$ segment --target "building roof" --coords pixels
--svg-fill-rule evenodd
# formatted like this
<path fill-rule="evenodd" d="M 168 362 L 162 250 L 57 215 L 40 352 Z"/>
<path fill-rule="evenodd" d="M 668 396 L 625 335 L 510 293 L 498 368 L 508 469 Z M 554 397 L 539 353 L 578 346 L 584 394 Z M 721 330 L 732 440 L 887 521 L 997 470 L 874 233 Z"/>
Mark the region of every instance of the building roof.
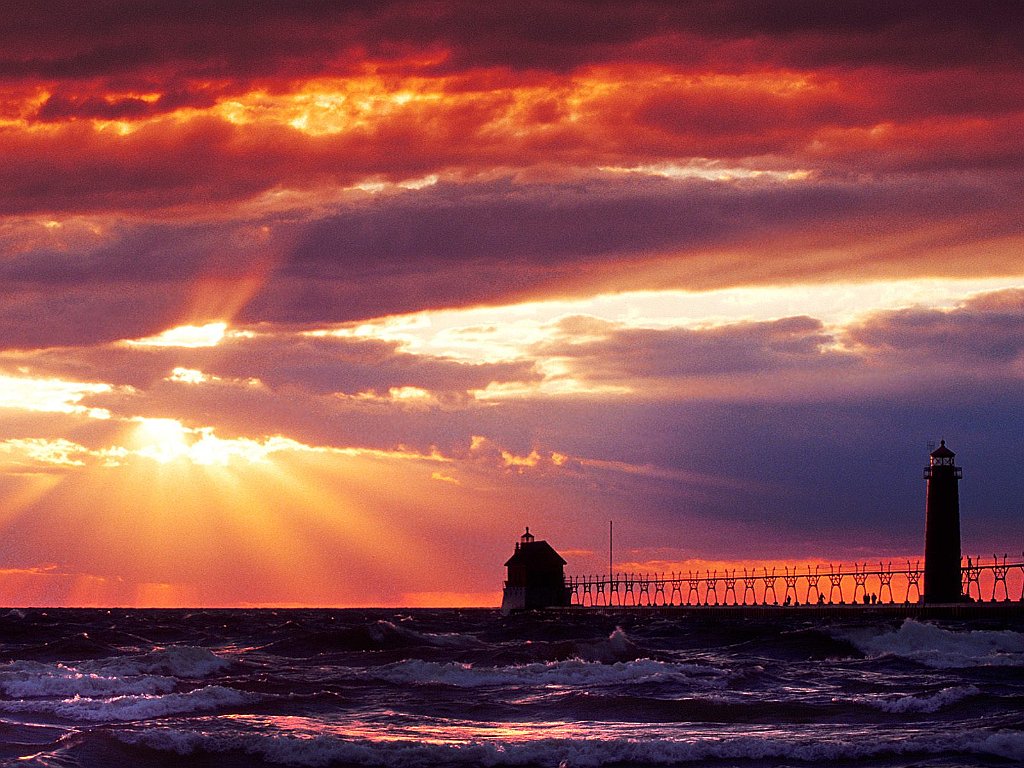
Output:
<path fill-rule="evenodd" d="M 934 458 L 951 458 L 955 456 L 955 453 L 945 446 L 945 441 L 941 439 L 939 448 L 938 448 L 929 455 Z"/>
<path fill-rule="evenodd" d="M 559 566 L 563 566 L 567 563 L 545 540 L 536 540 L 519 543 L 512 557 L 507 561 L 504 566 L 525 566 L 529 568 Z"/>

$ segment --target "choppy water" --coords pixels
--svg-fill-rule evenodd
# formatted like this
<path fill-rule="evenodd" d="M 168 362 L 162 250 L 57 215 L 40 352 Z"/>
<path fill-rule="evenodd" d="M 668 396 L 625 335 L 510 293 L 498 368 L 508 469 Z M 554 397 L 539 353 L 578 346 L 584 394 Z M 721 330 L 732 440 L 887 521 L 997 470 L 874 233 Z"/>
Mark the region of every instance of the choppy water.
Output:
<path fill-rule="evenodd" d="M 717 624 L 649 614 L 594 613 L 503 617 L 492 611 L 182 611 L 16 610 L 0 615 L 0 766 L 395 766 L 691 766 L 1003 766 L 1024 764 L 1024 634 L 1021 627 L 945 625 L 898 621 L 871 625 L 745 622 Z"/>

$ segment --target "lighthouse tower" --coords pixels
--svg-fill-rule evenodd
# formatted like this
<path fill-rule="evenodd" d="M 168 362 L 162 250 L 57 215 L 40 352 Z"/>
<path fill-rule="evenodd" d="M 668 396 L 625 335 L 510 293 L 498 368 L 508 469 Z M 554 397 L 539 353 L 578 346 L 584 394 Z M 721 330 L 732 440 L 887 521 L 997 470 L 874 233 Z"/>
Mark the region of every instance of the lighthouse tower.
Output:
<path fill-rule="evenodd" d="M 928 603 L 946 603 L 962 601 L 960 524 L 959 515 L 958 480 L 962 477 L 962 469 L 954 464 L 955 453 L 945 446 L 944 439 L 938 448 L 930 454 L 930 465 L 924 469 L 924 477 L 927 481 L 926 505 L 925 561 L 923 602 Z"/>

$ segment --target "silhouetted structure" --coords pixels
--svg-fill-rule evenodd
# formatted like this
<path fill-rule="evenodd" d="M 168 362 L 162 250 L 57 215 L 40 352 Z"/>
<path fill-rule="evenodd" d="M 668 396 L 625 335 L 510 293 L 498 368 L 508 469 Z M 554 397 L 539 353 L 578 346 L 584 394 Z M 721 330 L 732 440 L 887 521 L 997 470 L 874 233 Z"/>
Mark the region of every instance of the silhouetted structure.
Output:
<path fill-rule="evenodd" d="M 664 573 L 612 573 L 564 577 L 565 562 L 547 542 L 535 540 L 527 528 L 506 566 L 508 571 L 502 606 L 504 612 L 543 607 L 674 609 L 682 615 L 764 619 L 778 614 L 841 617 L 861 611 L 888 617 L 953 620 L 977 618 L 1024 620 L 1024 553 L 1020 559 L 994 555 L 989 563 L 971 556 L 961 565 L 958 483 L 963 471 L 955 465 L 955 455 L 943 442 L 930 456 L 930 465 L 923 470 L 927 484 L 925 562 L 861 562 L 846 566 L 829 562 L 814 565 L 743 568 L 742 576 L 733 568 Z"/>
<path fill-rule="evenodd" d="M 962 584 L 958 481 L 962 476 L 962 469 L 954 464 L 955 455 L 942 440 L 938 448 L 930 454 L 930 465 L 924 469 L 924 477 L 927 481 L 924 583 L 923 603 L 945 603 L 958 602 L 963 599 Z"/>
<path fill-rule="evenodd" d="M 514 553 L 505 564 L 507 571 L 507 580 L 503 591 L 502 611 L 506 613 L 510 611 L 570 605 L 570 591 L 566 584 L 564 573 L 565 560 L 544 540 L 535 540 L 528 527 L 516 544 Z"/>

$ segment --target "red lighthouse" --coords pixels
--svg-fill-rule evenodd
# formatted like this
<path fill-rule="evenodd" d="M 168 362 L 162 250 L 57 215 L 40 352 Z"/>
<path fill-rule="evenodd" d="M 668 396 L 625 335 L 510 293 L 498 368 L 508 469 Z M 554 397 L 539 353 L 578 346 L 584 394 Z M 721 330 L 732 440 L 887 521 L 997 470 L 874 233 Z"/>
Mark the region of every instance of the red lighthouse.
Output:
<path fill-rule="evenodd" d="M 545 540 L 535 540 L 528 527 L 516 544 L 514 553 L 505 564 L 508 577 L 503 591 L 502 611 L 507 614 L 512 611 L 557 606 L 566 606 L 570 604 L 570 594 L 565 582 L 564 569 L 566 562 Z"/>
<path fill-rule="evenodd" d="M 962 475 L 962 469 L 954 464 L 955 455 L 942 440 L 938 449 L 930 453 L 930 465 L 924 469 L 924 477 L 927 481 L 926 505 L 925 561 L 923 602 L 928 603 L 943 603 L 958 602 L 962 600 L 960 523 L 959 516 L 958 482 Z"/>

